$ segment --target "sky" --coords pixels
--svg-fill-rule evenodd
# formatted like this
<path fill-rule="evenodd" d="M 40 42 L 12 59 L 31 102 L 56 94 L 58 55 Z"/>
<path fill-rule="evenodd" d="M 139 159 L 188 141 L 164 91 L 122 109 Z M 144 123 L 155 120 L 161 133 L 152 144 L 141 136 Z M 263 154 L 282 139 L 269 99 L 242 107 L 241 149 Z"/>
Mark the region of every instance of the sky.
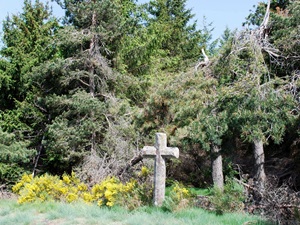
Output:
<path fill-rule="evenodd" d="M 192 9 L 192 13 L 195 14 L 194 20 L 197 20 L 198 29 L 203 28 L 203 21 L 204 15 L 207 23 L 212 23 L 212 27 L 214 27 L 212 34 L 214 39 L 215 39 L 221 36 L 226 27 L 230 28 L 232 31 L 236 28 L 240 29 L 242 28 L 241 24 L 245 21 L 246 16 L 249 14 L 251 9 L 254 9 L 253 6 L 264 0 L 202 0 L 187 0 L 187 9 Z M 1 23 L 5 19 L 7 15 L 17 14 L 17 13 L 22 11 L 23 0 L 0 0 L 0 19 Z M 53 12 L 55 16 L 61 17 L 63 16 L 63 12 L 56 3 L 50 2 L 53 7 Z M 139 3 L 144 3 L 150 0 L 138 0 Z M 0 25 L 0 33 L 2 30 L 2 25 Z M 48 0 L 41 0 L 42 2 L 46 2 Z"/>

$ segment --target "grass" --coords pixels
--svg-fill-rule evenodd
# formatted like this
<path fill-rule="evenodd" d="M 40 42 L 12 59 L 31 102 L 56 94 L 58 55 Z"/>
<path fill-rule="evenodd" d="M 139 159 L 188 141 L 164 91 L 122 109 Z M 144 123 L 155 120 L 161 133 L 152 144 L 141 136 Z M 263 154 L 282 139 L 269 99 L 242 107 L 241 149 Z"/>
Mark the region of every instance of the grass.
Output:
<path fill-rule="evenodd" d="M 72 225 L 74 224 L 83 225 L 87 224 L 104 225 L 180 225 L 184 224 L 191 225 L 213 225 L 256 224 L 265 225 L 264 221 L 258 217 L 252 216 L 246 214 L 240 213 L 225 214 L 220 216 L 214 214 L 198 208 L 185 209 L 181 211 L 172 213 L 163 211 L 162 209 L 153 207 L 144 207 L 131 211 L 126 210 L 118 207 L 110 209 L 103 207 L 101 208 L 95 205 L 87 205 L 83 203 L 69 204 L 54 202 L 36 203 L 19 205 L 15 200 L 0 200 L 0 224 L 13 225 L 41 225 L 45 224 L 50 225 Z"/>
<path fill-rule="evenodd" d="M 191 194 L 196 195 L 207 196 L 211 194 L 211 189 L 207 189 L 193 188 L 189 188 L 189 192 L 190 190 Z"/>

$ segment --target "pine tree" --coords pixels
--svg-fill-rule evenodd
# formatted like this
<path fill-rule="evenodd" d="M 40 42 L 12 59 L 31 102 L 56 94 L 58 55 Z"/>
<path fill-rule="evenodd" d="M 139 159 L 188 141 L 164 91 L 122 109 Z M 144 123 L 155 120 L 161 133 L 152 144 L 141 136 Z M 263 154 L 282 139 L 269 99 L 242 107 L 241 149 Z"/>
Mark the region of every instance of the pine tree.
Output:
<path fill-rule="evenodd" d="M 56 173 L 69 172 L 80 166 L 79 173 L 87 180 L 95 182 L 107 175 L 116 173 L 134 153 L 131 141 L 133 134 L 131 130 L 131 107 L 126 99 L 120 99 L 116 95 L 122 91 L 123 77 L 113 67 L 115 46 L 122 34 L 122 23 L 127 20 L 122 17 L 122 6 L 119 1 L 71 1 L 67 0 L 60 4 L 66 9 L 65 26 L 60 31 L 57 37 L 57 42 L 62 58 L 47 62 L 36 71 L 36 79 L 45 94 L 43 97 L 44 107 L 51 118 L 44 141 L 46 156 L 42 159 L 49 171 Z"/>
<path fill-rule="evenodd" d="M 6 93 L 1 99 L 3 103 L 1 105 L 2 109 L 10 109 L 14 108 L 16 101 L 23 101 L 31 87 L 31 79 L 30 74 L 32 67 L 36 66 L 55 55 L 56 49 L 51 40 L 55 31 L 58 29 L 58 21 L 52 17 L 49 7 L 37 0 L 33 5 L 29 0 L 24 0 L 23 12 L 19 15 L 8 16 L 3 23 L 3 47 L 0 53 L 3 58 L 1 60 L 1 76 L 7 81 L 5 86 L 3 86 L 1 92 L 2 94 Z"/>
<path fill-rule="evenodd" d="M 271 15 L 272 23 L 269 36 L 271 42 L 274 46 L 280 53 L 277 59 L 278 63 L 273 66 L 274 73 L 277 73 L 277 76 L 284 76 L 293 74 L 295 71 L 299 71 L 300 67 L 300 45 L 297 37 L 299 37 L 300 33 L 299 25 L 300 21 L 300 5 L 299 1 L 290 1 L 288 5 L 286 1 L 282 1 L 286 3 L 282 6 L 277 6 Z"/>
<path fill-rule="evenodd" d="M 21 139 L 21 141 L 17 134 L 5 132 L 0 128 L 0 183 L 6 185 L 12 185 L 21 177 L 23 173 L 29 171 L 27 170 L 32 169 L 28 167 L 30 161 L 35 153 L 33 149 L 28 148 L 28 142 Z"/>
<path fill-rule="evenodd" d="M 0 113 L 1 141 L 2 145 L 0 149 L 2 160 L 2 165 L 10 168 L 11 178 L 16 179 L 19 172 L 29 168 L 34 151 L 32 149 L 39 149 L 41 138 L 41 134 L 44 128 L 43 123 L 45 119 L 44 115 L 38 106 L 39 96 L 34 86 L 32 72 L 34 67 L 38 66 L 46 60 L 55 57 L 57 52 L 56 47 L 52 39 L 58 27 L 58 22 L 51 14 L 49 7 L 37 0 L 33 5 L 30 0 L 25 0 L 22 13 L 8 17 L 3 23 L 3 46 L 0 52 L 1 56 L 0 77 L 3 82 L 0 88 L 1 92 L 0 96 L 1 100 Z M 10 176 L 2 172 L 2 176 Z"/>

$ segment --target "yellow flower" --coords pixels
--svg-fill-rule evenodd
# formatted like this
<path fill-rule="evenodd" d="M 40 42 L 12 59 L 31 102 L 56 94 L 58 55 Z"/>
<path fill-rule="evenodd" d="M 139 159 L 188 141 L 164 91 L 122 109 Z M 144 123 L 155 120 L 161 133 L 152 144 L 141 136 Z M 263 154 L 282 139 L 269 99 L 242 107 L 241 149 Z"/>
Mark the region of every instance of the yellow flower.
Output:
<path fill-rule="evenodd" d="M 189 192 L 186 188 L 182 188 L 182 193 L 185 195 L 189 195 Z"/>
<path fill-rule="evenodd" d="M 113 193 L 113 192 L 109 190 L 106 190 L 104 194 L 105 198 L 109 200 L 111 197 L 112 199 Z"/>
<path fill-rule="evenodd" d="M 184 188 L 185 187 L 180 187 L 180 184 L 176 183 L 172 190 L 174 194 L 177 199 L 178 200 L 182 200 L 182 199 L 190 197 L 190 193 L 189 193 L 188 189 Z"/>
<path fill-rule="evenodd" d="M 69 202 L 69 203 L 74 201 L 78 199 L 78 196 L 73 193 L 69 193 L 66 198 L 67 202 Z"/>
<path fill-rule="evenodd" d="M 22 177 L 21 180 L 22 181 L 25 183 L 27 183 L 31 182 L 33 178 L 32 175 L 30 175 L 25 173 Z"/>
<path fill-rule="evenodd" d="M 12 190 L 14 193 L 18 193 L 21 188 L 23 185 L 23 183 L 18 183 L 12 187 Z"/>
<path fill-rule="evenodd" d="M 67 175 L 63 175 L 63 179 L 64 183 L 69 184 L 71 183 L 71 180 L 69 176 Z"/>
<path fill-rule="evenodd" d="M 150 172 L 148 168 L 144 166 L 142 166 L 141 170 L 140 175 L 144 177 L 148 176 L 149 172 Z"/>
<path fill-rule="evenodd" d="M 102 200 L 98 200 L 97 204 L 98 206 L 102 206 L 103 205 L 103 201 Z"/>
<path fill-rule="evenodd" d="M 87 185 L 83 184 L 85 183 L 80 183 L 77 187 L 79 191 L 86 191 L 87 189 Z"/>
<path fill-rule="evenodd" d="M 110 207 L 111 207 L 115 204 L 112 202 L 107 202 L 106 205 Z"/>
<path fill-rule="evenodd" d="M 135 187 L 137 183 L 137 181 L 133 179 L 131 179 L 130 182 L 126 183 L 126 185 L 124 187 L 124 191 L 128 193 L 128 192 L 132 192 Z"/>
<path fill-rule="evenodd" d="M 67 194 L 68 190 L 66 187 L 62 187 L 58 189 L 60 193 L 65 194 L 63 195 Z M 51 193 L 51 192 L 50 191 L 50 193 Z"/>
<path fill-rule="evenodd" d="M 82 196 L 83 196 L 83 200 L 86 202 L 92 202 L 93 201 L 93 197 L 90 193 L 84 192 Z"/>

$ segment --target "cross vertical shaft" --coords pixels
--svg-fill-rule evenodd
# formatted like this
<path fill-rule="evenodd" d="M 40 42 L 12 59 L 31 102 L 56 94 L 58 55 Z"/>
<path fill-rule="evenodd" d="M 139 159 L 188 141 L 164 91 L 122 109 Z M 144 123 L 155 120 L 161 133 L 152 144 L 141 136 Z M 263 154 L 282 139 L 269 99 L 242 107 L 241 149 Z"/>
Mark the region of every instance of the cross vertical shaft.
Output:
<path fill-rule="evenodd" d="M 166 134 L 162 133 L 156 133 L 156 137 L 155 146 L 146 146 L 142 149 L 142 153 L 144 157 L 148 157 L 155 158 L 154 175 L 154 197 L 153 201 L 155 206 L 161 206 L 164 200 L 165 194 L 166 167 L 165 158 L 168 157 L 173 157 L 178 158 L 179 156 L 179 149 L 177 148 L 167 147 L 167 139 Z"/>
<path fill-rule="evenodd" d="M 154 205 L 158 206 L 162 205 L 165 195 L 165 190 L 166 170 L 165 160 L 162 156 L 162 151 L 167 147 L 166 142 L 167 141 L 166 134 L 162 133 L 157 133 L 156 136 L 156 145 L 155 143 L 156 151 L 155 163 L 154 178 Z"/>

